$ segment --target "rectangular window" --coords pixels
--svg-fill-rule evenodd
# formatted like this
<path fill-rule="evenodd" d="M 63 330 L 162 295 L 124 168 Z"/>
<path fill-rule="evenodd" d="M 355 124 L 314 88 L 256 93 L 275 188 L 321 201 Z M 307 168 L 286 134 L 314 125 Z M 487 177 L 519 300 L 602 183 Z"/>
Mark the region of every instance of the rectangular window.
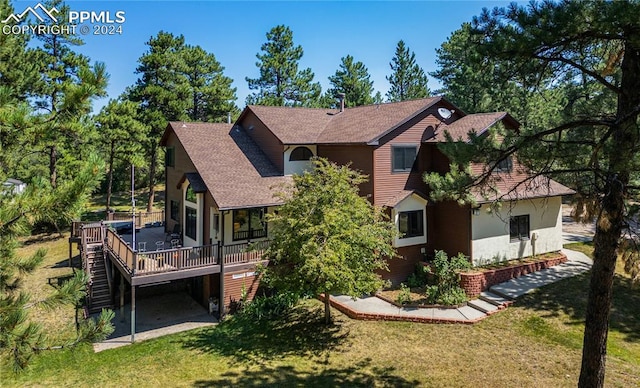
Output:
<path fill-rule="evenodd" d="M 417 152 L 417 146 L 392 146 L 392 168 L 393 172 L 409 172 L 411 171 L 416 158 Z"/>
<path fill-rule="evenodd" d="M 529 215 L 522 215 L 518 216 L 514 216 L 510 217 L 510 237 L 512 241 L 529 239 L 529 226 L 530 228 L 529 219 Z"/>
<path fill-rule="evenodd" d="M 175 148 L 173 147 L 167 147 L 165 151 L 165 162 L 166 166 L 170 167 L 174 167 L 175 165 Z"/>
<path fill-rule="evenodd" d="M 401 234 L 401 239 L 422 236 L 424 236 L 423 210 L 419 210 L 415 211 L 400 212 L 398 215 L 398 227 Z"/>
<path fill-rule="evenodd" d="M 265 237 L 267 236 L 267 226 L 263 216 L 266 214 L 266 208 L 252 208 L 248 209 L 233 210 L 233 240 L 246 240 Z"/>
<path fill-rule="evenodd" d="M 193 208 L 186 206 L 185 209 L 185 232 L 186 236 L 194 240 L 197 240 L 196 234 L 197 228 L 197 210 Z"/>
<path fill-rule="evenodd" d="M 170 216 L 172 220 L 177 221 L 179 222 L 180 218 L 179 217 L 180 213 L 179 208 L 180 210 L 180 205 L 179 201 L 175 201 L 171 200 L 170 203 Z"/>

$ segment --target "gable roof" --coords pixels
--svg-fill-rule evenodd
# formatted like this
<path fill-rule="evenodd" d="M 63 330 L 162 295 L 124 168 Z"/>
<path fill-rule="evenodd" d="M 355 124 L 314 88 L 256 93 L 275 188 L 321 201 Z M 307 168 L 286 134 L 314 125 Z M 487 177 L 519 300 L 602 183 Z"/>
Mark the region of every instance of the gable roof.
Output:
<path fill-rule="evenodd" d="M 330 109 L 306 108 L 297 107 L 247 106 L 240 116 L 238 123 L 251 111 L 283 144 L 365 144 L 377 141 L 383 136 L 443 99 L 438 96 L 422 99 L 347 108 L 342 112 Z"/>
<path fill-rule="evenodd" d="M 449 133 L 454 141 L 467 140 L 469 132 L 474 132 L 479 135 L 483 133 L 490 127 L 503 120 L 514 126 L 518 125 L 517 121 L 506 112 L 492 112 L 490 113 L 479 113 L 467 115 L 447 125 L 445 124 L 441 125 L 431 138 L 427 139 L 426 142 L 442 142 L 446 141 L 445 133 Z"/>
<path fill-rule="evenodd" d="M 472 189 L 472 193 L 478 203 L 486 203 L 501 200 L 512 201 L 517 200 L 559 196 L 575 194 L 575 191 L 547 177 L 540 175 L 536 176 L 528 172 L 526 168 L 515 160 L 511 172 L 493 173 L 490 177 L 490 181 L 487 186 L 475 187 Z M 471 169 L 473 174 L 478 175 L 484 172 L 487 166 L 479 163 L 473 163 Z"/>
<path fill-rule="evenodd" d="M 169 133 L 174 133 L 195 167 L 202 181 L 206 186 L 220 210 L 224 210 L 248 207 L 267 206 L 280 204 L 279 199 L 272 197 L 278 185 L 289 181 L 290 177 L 281 176 L 278 170 L 269 160 L 263 152 L 243 130 L 228 124 L 170 122 L 160 144 L 165 145 Z"/>
<path fill-rule="evenodd" d="M 418 114 L 434 105 L 443 98 L 438 96 L 429 98 L 374 105 L 370 105 L 345 109 L 345 111 L 335 116 L 318 138 L 318 143 L 369 143 L 374 142 L 406 122 Z"/>

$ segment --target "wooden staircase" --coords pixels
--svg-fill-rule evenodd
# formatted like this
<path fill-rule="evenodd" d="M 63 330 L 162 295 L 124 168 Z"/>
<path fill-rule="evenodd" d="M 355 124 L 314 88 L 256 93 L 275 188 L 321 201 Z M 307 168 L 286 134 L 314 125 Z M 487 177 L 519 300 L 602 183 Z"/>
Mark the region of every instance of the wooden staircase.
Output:
<path fill-rule="evenodd" d="M 106 267 L 106 257 L 104 256 L 103 243 L 97 243 L 93 244 L 88 244 L 84 253 L 84 258 L 83 263 L 85 266 L 85 270 L 89 275 L 88 301 L 89 313 L 94 313 L 99 312 L 104 308 L 113 309 L 111 286 L 111 280 Z"/>

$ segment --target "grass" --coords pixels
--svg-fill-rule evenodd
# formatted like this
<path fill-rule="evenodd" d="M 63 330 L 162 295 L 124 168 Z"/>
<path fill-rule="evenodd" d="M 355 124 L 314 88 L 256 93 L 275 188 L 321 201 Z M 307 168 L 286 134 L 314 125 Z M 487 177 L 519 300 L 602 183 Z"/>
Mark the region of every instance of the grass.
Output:
<path fill-rule="evenodd" d="M 307 301 L 286 316 L 267 322 L 247 322 L 241 319 L 232 318 L 214 327 L 169 336 L 95 354 L 88 345 L 75 350 L 52 351 L 41 354 L 24 373 L 15 376 L 4 367 L 0 373 L 1 386 L 222 386 L 303 386 L 308 387 L 345 386 L 400 387 L 407 386 L 442 387 L 486 386 L 497 387 L 575 387 L 579 374 L 588 274 L 553 284 L 518 300 L 513 306 L 474 325 L 430 325 L 400 322 L 354 321 L 333 310 L 335 325 L 322 325 L 322 304 L 316 300 Z M 616 275 L 608 353 L 606 385 L 613 387 L 640 386 L 640 292 L 632 288 L 628 277 Z M 55 264 L 65 256 L 55 258 L 51 256 L 42 272 L 56 271 Z M 34 279 L 26 279 L 35 286 L 47 278 L 39 272 Z M 56 255 L 63 255 L 55 240 L 47 242 Z M 571 249 L 589 251 L 589 245 L 572 245 Z"/>

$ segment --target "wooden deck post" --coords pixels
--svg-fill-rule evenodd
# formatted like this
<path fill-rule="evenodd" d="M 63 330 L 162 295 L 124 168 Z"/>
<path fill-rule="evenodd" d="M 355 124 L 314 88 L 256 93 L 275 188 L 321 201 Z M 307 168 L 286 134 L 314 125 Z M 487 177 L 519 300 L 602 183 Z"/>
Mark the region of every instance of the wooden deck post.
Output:
<path fill-rule="evenodd" d="M 121 321 L 124 322 L 124 304 L 125 298 L 124 293 L 125 287 L 124 285 L 125 281 L 124 277 L 121 272 L 120 275 L 120 283 L 119 287 L 120 295 L 120 311 Z"/>
<path fill-rule="evenodd" d="M 133 284 L 131 287 L 131 343 L 135 343 L 135 323 L 136 307 L 135 288 L 136 288 Z"/>

